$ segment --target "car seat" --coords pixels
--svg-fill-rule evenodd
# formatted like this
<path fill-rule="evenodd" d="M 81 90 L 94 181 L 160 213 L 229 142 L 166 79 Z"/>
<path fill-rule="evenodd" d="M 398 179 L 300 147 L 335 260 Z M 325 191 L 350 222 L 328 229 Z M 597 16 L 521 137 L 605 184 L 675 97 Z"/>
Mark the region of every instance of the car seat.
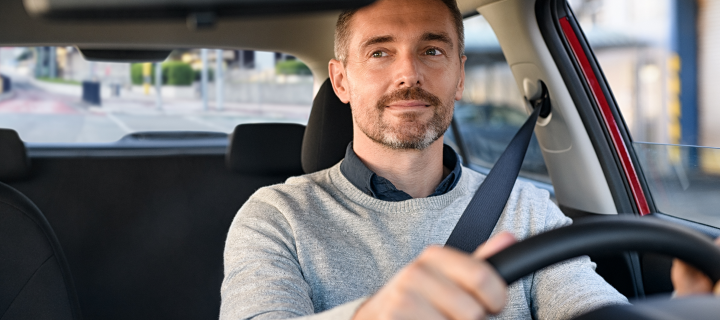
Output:
<path fill-rule="evenodd" d="M 19 319 L 81 319 L 79 304 L 69 268 L 62 250 L 54 232 L 45 217 L 32 201 L 15 189 L 0 182 L 0 319 L 6 320 Z M 29 172 L 29 162 L 24 145 L 15 131 L 6 129 L 0 129 L 0 181 L 5 182 L 24 178 Z"/>
<path fill-rule="evenodd" d="M 347 146 L 353 139 L 353 124 L 350 106 L 340 101 L 333 90 L 331 82 L 328 78 L 320 88 L 314 100 L 302 144 L 302 167 L 306 174 L 330 168 L 344 158 Z"/>
<path fill-rule="evenodd" d="M 231 170 L 240 174 L 257 175 L 272 177 L 289 177 L 303 174 L 300 159 L 302 142 L 305 129 L 303 125 L 291 123 L 250 123 L 237 125 L 230 139 L 226 156 L 226 166 Z"/>

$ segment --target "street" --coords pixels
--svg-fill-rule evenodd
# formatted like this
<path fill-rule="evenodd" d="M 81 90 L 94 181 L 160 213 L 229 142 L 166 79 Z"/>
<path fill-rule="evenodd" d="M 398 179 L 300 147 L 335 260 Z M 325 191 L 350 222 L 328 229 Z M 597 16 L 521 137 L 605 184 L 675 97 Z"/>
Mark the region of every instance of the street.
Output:
<path fill-rule="evenodd" d="M 0 127 L 15 129 L 24 141 L 32 143 L 99 143 L 116 141 L 129 133 L 147 131 L 214 131 L 230 133 L 237 124 L 256 122 L 285 122 L 306 123 L 310 106 L 261 104 L 223 103 L 223 110 L 215 110 L 214 103 L 210 101 L 209 110 L 203 110 L 201 99 L 164 99 L 162 108 L 157 108 L 155 96 L 123 91 L 120 96 L 103 98 L 101 106 L 91 106 L 82 102 L 80 97 L 46 90 L 33 83 L 38 81 L 25 77 L 14 75 L 12 92 L 9 96 L 0 101 Z M 74 86 L 69 83 L 58 86 Z"/>

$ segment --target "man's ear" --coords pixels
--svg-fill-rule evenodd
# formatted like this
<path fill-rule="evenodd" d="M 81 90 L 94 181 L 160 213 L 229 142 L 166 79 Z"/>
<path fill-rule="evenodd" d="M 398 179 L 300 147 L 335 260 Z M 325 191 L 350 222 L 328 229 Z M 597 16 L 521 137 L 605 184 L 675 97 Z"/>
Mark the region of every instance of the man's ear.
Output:
<path fill-rule="evenodd" d="M 460 60 L 460 77 L 457 88 L 456 89 L 455 99 L 456 101 L 460 101 L 462 99 L 462 95 L 464 90 L 465 72 L 464 66 L 467 59 L 467 56 L 463 55 Z"/>
<path fill-rule="evenodd" d="M 349 97 L 350 97 L 346 74 L 345 67 L 341 61 L 332 58 L 329 63 L 329 75 L 332 85 L 334 91 L 338 98 L 344 103 L 349 103 Z"/>

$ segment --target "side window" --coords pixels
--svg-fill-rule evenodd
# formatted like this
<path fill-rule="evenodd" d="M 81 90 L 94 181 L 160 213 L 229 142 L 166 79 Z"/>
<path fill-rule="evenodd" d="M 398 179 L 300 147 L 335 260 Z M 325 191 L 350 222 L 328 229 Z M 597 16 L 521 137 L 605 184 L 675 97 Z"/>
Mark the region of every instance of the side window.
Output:
<path fill-rule="evenodd" d="M 720 128 L 720 110 L 717 106 L 717 87 L 716 72 L 720 67 L 717 57 L 720 52 L 720 26 L 715 21 L 720 12 L 720 3 L 716 1 L 661 1 L 645 0 L 605 1 L 573 0 L 569 3 L 576 14 L 609 83 L 633 140 L 633 145 L 657 209 L 662 213 L 720 228 L 720 198 L 716 195 L 720 187 Z"/>
<path fill-rule="evenodd" d="M 87 61 L 76 47 L 0 47 L 0 72 L 3 80 L 0 89 L 0 128 L 10 128 L 16 130 L 24 141 L 32 143 L 102 143 L 115 142 L 130 134 L 141 132 L 178 131 L 220 132 L 209 136 L 221 136 L 231 132 L 237 124 L 248 122 L 285 122 L 306 123 L 312 101 L 313 80 L 309 69 L 301 61 L 283 53 L 236 50 L 185 49 L 173 51 L 166 60 L 160 63 L 112 63 Z"/>
<path fill-rule="evenodd" d="M 465 89 L 462 100 L 455 105 L 455 129 L 461 136 L 468 163 L 475 169 L 486 172 L 494 165 L 513 137 L 528 117 L 525 109 L 523 96 L 518 90 L 510 68 L 505 60 L 497 40 L 489 25 L 483 17 L 478 15 L 465 20 L 465 37 L 467 61 L 465 69 L 466 75 Z M 547 184 L 551 183 L 538 142 L 533 136 L 521 169 L 520 176 Z M 453 130 L 449 130 L 448 139 L 451 144 L 459 143 L 454 138 Z"/>

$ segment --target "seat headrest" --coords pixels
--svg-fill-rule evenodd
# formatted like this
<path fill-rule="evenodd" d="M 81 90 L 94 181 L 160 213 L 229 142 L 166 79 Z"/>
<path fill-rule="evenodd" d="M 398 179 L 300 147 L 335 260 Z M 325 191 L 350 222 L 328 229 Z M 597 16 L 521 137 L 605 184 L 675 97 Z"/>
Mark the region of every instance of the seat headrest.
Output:
<path fill-rule="evenodd" d="M 237 125 L 229 141 L 228 151 L 226 155 L 226 164 L 228 168 L 238 173 L 256 175 L 269 175 L 274 176 L 283 175 L 290 176 L 303 174 L 300 158 L 303 135 L 305 131 L 305 127 L 299 124 L 285 123 L 255 123 Z"/>
<path fill-rule="evenodd" d="M 302 167 L 306 174 L 330 168 L 344 158 L 346 149 L 353 138 L 353 124 L 351 110 L 349 104 L 342 103 L 333 91 L 331 82 L 328 78 L 320 88 L 314 100 L 302 145 Z"/>
<path fill-rule="evenodd" d="M 30 163 L 25 146 L 16 131 L 9 129 L 0 129 L 0 181 L 6 182 L 23 178 L 29 173 Z"/>

